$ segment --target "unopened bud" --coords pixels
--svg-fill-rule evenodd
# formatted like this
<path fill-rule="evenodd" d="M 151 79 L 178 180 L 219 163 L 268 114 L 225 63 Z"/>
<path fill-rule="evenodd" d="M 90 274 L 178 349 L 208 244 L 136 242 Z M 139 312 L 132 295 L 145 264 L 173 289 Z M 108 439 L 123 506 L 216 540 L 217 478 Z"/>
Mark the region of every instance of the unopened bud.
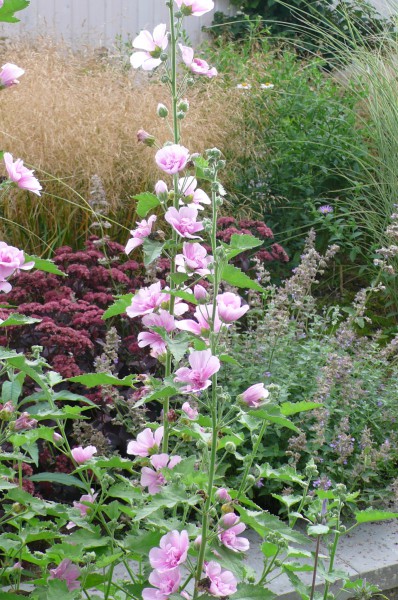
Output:
<path fill-rule="evenodd" d="M 155 145 L 155 137 L 144 130 L 140 129 L 137 133 L 137 141 L 140 143 L 144 143 L 145 145 L 150 147 Z"/>
<path fill-rule="evenodd" d="M 225 451 L 229 453 L 235 453 L 236 451 L 236 445 L 232 441 L 228 441 L 225 445 Z"/>
<path fill-rule="evenodd" d="M 162 52 L 160 55 L 160 59 L 163 63 L 164 62 L 168 59 L 168 54 L 166 52 Z"/>
<path fill-rule="evenodd" d="M 161 81 L 163 84 L 167 84 L 170 80 L 168 75 L 167 74 L 163 74 L 161 77 Z"/>
<path fill-rule="evenodd" d="M 250 473 L 247 477 L 247 484 L 251 486 L 255 484 L 256 478 L 251 474 Z"/>
<path fill-rule="evenodd" d="M 193 86 L 194 84 L 195 83 L 193 78 L 188 78 L 187 81 L 187 85 L 189 86 Z"/>
<path fill-rule="evenodd" d="M 208 299 L 208 294 L 206 290 L 202 285 L 198 284 L 197 283 L 194 287 L 194 296 L 197 301 L 201 303 L 202 302 L 206 302 Z"/>
<path fill-rule="evenodd" d="M 168 411 L 167 416 L 167 421 L 169 422 L 173 422 L 177 421 L 178 417 L 178 416 L 175 410 L 172 409 Z"/>
<path fill-rule="evenodd" d="M 17 502 L 16 502 L 12 504 L 12 509 L 14 513 L 18 514 L 22 513 L 25 509 L 25 507 L 21 504 Z"/>
<path fill-rule="evenodd" d="M 221 506 L 221 512 L 224 514 L 226 514 L 234 512 L 234 508 L 233 507 L 230 503 L 226 503 Z"/>
<path fill-rule="evenodd" d="M 178 110 L 183 112 L 187 112 L 189 108 L 189 103 L 187 99 L 182 99 L 178 104 L 177 109 L 178 107 Z"/>
<path fill-rule="evenodd" d="M 155 194 L 161 199 L 165 200 L 167 199 L 168 191 L 167 185 L 163 180 L 159 180 L 155 185 L 154 190 L 155 190 Z"/>
<path fill-rule="evenodd" d="M 182 111 L 178 111 L 177 114 L 177 119 L 182 120 L 185 118 L 185 112 Z"/>
<path fill-rule="evenodd" d="M 157 115 L 162 118 L 166 118 L 168 116 L 169 112 L 167 108 L 164 104 L 160 103 L 159 103 L 157 107 Z"/>

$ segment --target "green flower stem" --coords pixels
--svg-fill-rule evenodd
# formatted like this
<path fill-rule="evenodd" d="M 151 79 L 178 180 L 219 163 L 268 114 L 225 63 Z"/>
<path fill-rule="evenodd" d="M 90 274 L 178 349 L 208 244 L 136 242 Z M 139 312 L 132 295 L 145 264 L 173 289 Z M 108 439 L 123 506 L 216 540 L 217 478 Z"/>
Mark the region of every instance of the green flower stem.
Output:
<path fill-rule="evenodd" d="M 169 4 L 169 13 L 171 37 L 170 43 L 171 45 L 171 79 L 170 83 L 172 106 L 173 127 L 172 130 L 175 144 L 178 144 L 180 140 L 180 134 L 179 121 L 177 117 L 178 92 L 177 87 L 177 55 L 176 51 L 177 37 L 177 33 L 174 18 L 174 5 L 172 1 Z M 168 454 L 169 436 L 170 428 L 169 426 L 168 415 L 170 408 L 170 397 L 166 397 L 163 403 L 163 425 L 164 431 L 162 445 L 162 451 Z M 173 275 L 176 271 L 175 261 L 177 240 L 177 234 L 173 228 L 172 235 L 173 247 L 170 252 L 170 274 Z M 165 368 L 165 378 L 170 377 L 172 370 L 172 355 L 169 349 L 167 349 Z M 173 205 L 178 211 L 178 203 L 179 199 L 178 190 L 178 174 L 173 175 L 174 193 Z M 175 297 L 171 294 L 170 299 L 170 314 L 174 316 Z M 174 291 L 176 287 L 174 281 L 170 277 L 170 291 Z"/>
<path fill-rule="evenodd" d="M 237 494 L 236 500 L 239 501 L 241 497 L 245 490 L 246 483 L 249 472 L 252 466 L 254 460 L 257 455 L 258 451 L 267 427 L 268 423 L 265 419 L 261 426 L 260 433 L 259 431 L 258 437 L 253 447 L 253 450 L 246 465 L 242 480 Z"/>
<path fill-rule="evenodd" d="M 335 558 L 336 556 L 337 548 L 340 536 L 341 535 L 339 530 L 340 528 L 340 517 L 341 503 L 340 501 L 339 513 L 337 519 L 337 521 L 335 533 L 330 559 L 328 574 L 331 574 L 333 571 Z M 329 591 L 330 583 L 329 581 L 325 581 L 325 588 L 323 598 L 325 600 L 327 600 Z"/>
<path fill-rule="evenodd" d="M 216 469 L 216 465 L 218 436 L 218 430 L 217 373 L 212 376 L 211 411 L 212 427 L 211 446 L 208 479 L 207 494 L 202 516 L 201 541 L 195 576 L 195 586 L 193 600 L 197 599 L 199 593 L 198 584 L 202 577 L 202 573 L 209 529 L 209 513 L 211 508 L 213 487 Z M 216 193 L 212 189 L 212 223 L 211 242 L 213 255 L 214 257 L 217 246 L 216 231 L 217 233 L 217 208 Z M 214 323 L 217 305 L 217 296 L 219 284 L 219 274 L 217 262 L 215 261 L 214 266 L 213 314 L 211 327 L 214 327 Z M 212 354 L 215 355 L 217 343 L 217 335 L 213 330 L 210 337 Z M 214 182 L 218 173 L 215 171 Z"/>
<path fill-rule="evenodd" d="M 301 514 L 301 512 L 304 506 L 309 488 L 311 481 L 312 477 L 310 477 L 307 482 L 305 487 L 301 501 L 296 513 Z M 293 517 L 293 519 L 291 519 L 289 514 L 289 524 L 291 528 L 295 528 L 294 527 L 298 519 L 298 516 Z"/>

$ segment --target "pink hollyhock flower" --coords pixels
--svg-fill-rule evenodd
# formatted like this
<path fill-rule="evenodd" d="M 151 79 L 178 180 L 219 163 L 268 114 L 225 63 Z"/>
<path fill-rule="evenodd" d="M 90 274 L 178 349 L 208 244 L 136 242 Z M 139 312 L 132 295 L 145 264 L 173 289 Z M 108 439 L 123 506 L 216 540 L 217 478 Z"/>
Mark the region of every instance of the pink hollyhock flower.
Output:
<path fill-rule="evenodd" d="M 238 398 L 240 398 L 245 404 L 251 408 L 257 408 L 263 404 L 262 400 L 266 400 L 269 396 L 269 391 L 264 388 L 264 383 L 259 383 L 251 386 L 241 394 Z"/>
<path fill-rule="evenodd" d="M 219 501 L 224 502 L 230 502 L 232 499 L 228 492 L 226 488 L 220 488 L 215 492 L 215 496 Z"/>
<path fill-rule="evenodd" d="M 156 163 L 160 169 L 169 174 L 175 174 L 184 169 L 189 159 L 189 150 L 185 147 L 177 144 L 173 144 L 164 147 L 157 151 L 155 158 Z"/>
<path fill-rule="evenodd" d="M 141 473 L 141 480 L 140 482 L 143 487 L 148 487 L 148 492 L 151 494 L 155 494 L 159 492 L 166 481 L 163 475 L 159 470 L 165 468 L 173 469 L 182 460 L 180 456 L 174 456 L 170 458 L 167 453 L 152 455 L 150 460 L 155 470 L 148 467 L 143 467 Z"/>
<path fill-rule="evenodd" d="M 210 323 L 212 318 L 213 309 L 213 305 L 201 305 L 196 308 L 194 315 L 196 321 L 189 319 L 179 321 L 176 323 L 176 327 L 181 330 L 188 331 L 199 336 L 207 337 L 210 331 L 211 327 Z M 214 323 L 212 323 L 214 332 L 218 333 L 223 326 L 223 324 L 220 320 L 217 310 L 216 310 Z"/>
<path fill-rule="evenodd" d="M 191 207 L 183 207 L 178 210 L 174 207 L 170 207 L 165 214 L 165 219 L 182 237 L 191 238 L 191 239 L 199 237 L 199 236 L 194 235 L 199 231 L 203 230 L 203 224 L 196 221 L 198 214 L 197 208 Z"/>
<path fill-rule="evenodd" d="M 21 188 L 41 196 L 40 191 L 42 187 L 37 179 L 33 175 L 34 171 L 26 168 L 23 164 L 23 160 L 17 159 L 14 163 L 13 156 L 7 152 L 4 155 L 4 161 L 9 178 Z"/>
<path fill-rule="evenodd" d="M 199 414 L 198 410 L 192 407 L 189 403 L 190 402 L 184 402 L 182 406 L 182 410 L 190 420 L 195 420 L 198 418 Z"/>
<path fill-rule="evenodd" d="M 168 47 L 168 39 L 165 24 L 160 24 L 155 27 L 153 34 L 146 30 L 141 31 L 139 35 L 134 40 L 132 46 L 140 51 L 136 52 L 131 56 L 130 61 L 133 68 L 137 68 L 142 67 L 143 70 L 150 71 L 158 67 L 161 63 L 160 55 Z"/>
<path fill-rule="evenodd" d="M 78 465 L 83 464 L 89 460 L 93 457 L 93 455 L 97 453 L 97 447 L 90 445 L 84 448 L 81 446 L 75 448 L 71 450 L 71 453 L 73 458 Z"/>
<path fill-rule="evenodd" d="M 180 393 L 194 393 L 208 388 L 212 384 L 210 377 L 220 370 L 220 362 L 218 358 L 212 355 L 211 350 L 205 350 L 201 351 L 192 351 L 188 358 L 191 368 L 183 367 L 176 371 L 174 381 L 188 384 L 180 389 Z"/>
<path fill-rule="evenodd" d="M 195 299 L 199 302 L 204 302 L 208 300 L 208 295 L 207 291 L 202 285 L 198 284 L 197 283 L 194 287 L 194 295 Z"/>
<path fill-rule="evenodd" d="M 15 64 L 7 63 L 2 66 L 0 73 L 0 87 L 11 87 L 12 85 L 19 84 L 18 78 L 22 76 L 26 72 Z"/>
<path fill-rule="evenodd" d="M 231 323 L 235 321 L 244 315 L 249 309 L 248 305 L 241 306 L 242 302 L 242 298 L 236 294 L 230 292 L 226 292 L 217 296 L 217 305 L 220 318 L 223 322 L 227 323 Z"/>
<path fill-rule="evenodd" d="M 1 240 L 0 245 L 0 290 L 8 293 L 12 288 L 11 284 L 4 280 L 20 270 L 28 270 L 34 267 L 34 262 L 25 263 L 25 259 L 23 251 L 9 245 Z"/>
<path fill-rule="evenodd" d="M 167 185 L 163 180 L 159 180 L 155 185 L 154 189 L 157 196 L 161 196 L 169 194 L 168 193 L 168 189 Z"/>
<path fill-rule="evenodd" d="M 162 572 L 155 570 L 150 574 L 148 581 L 155 588 L 143 588 L 142 595 L 143 600 L 168 600 L 170 595 L 178 591 L 181 580 L 181 575 L 178 567 L 164 572 Z"/>
<path fill-rule="evenodd" d="M 149 560 L 152 568 L 157 569 L 161 574 L 176 567 L 185 562 L 187 556 L 189 545 L 189 540 L 187 531 L 183 530 L 180 534 L 177 530 L 173 530 L 161 538 L 160 543 L 160 548 L 154 548 L 149 551 Z"/>
<path fill-rule="evenodd" d="M 80 575 L 80 571 L 78 567 L 72 563 L 69 559 L 64 559 L 59 565 L 56 569 L 51 569 L 50 571 L 51 575 L 50 575 L 49 579 L 58 579 L 66 582 L 69 592 L 79 588 L 80 584 L 77 580 Z"/>
<path fill-rule="evenodd" d="M 24 412 L 15 420 L 14 425 L 14 430 L 16 431 L 29 430 L 37 427 L 38 422 L 37 420 L 32 418 L 27 412 Z"/>
<path fill-rule="evenodd" d="M 211 561 L 205 565 L 205 572 L 210 581 L 209 591 L 211 595 L 218 597 L 225 597 L 234 594 L 237 590 L 237 582 L 235 577 L 231 571 L 222 570 L 221 565 L 215 561 Z"/>
<path fill-rule="evenodd" d="M 136 441 L 129 441 L 127 448 L 127 453 L 130 454 L 143 457 L 146 457 L 157 452 L 163 438 L 164 428 L 160 427 L 153 433 L 150 428 L 147 428 L 138 434 Z"/>
<path fill-rule="evenodd" d="M 90 505 L 94 504 L 95 500 L 99 493 L 94 493 L 94 489 L 91 489 L 91 493 L 89 494 L 82 495 L 78 502 L 74 501 L 73 506 L 80 511 L 80 515 L 83 517 L 87 515 L 89 508 L 90 510 Z M 76 524 L 72 521 L 66 525 L 67 530 L 77 526 Z"/>
<path fill-rule="evenodd" d="M 191 200 L 193 204 L 188 204 L 188 206 L 196 206 L 199 210 L 203 210 L 205 208 L 201 204 L 211 204 L 211 201 L 207 194 L 201 189 L 197 189 L 197 180 L 193 177 L 179 178 L 178 188 L 187 200 Z M 182 199 L 180 199 L 180 205 L 183 205 L 184 203 Z"/>
<path fill-rule="evenodd" d="M 214 0 L 176 0 L 176 3 L 179 9 L 187 16 L 201 16 L 210 11 L 214 8 Z"/>
<path fill-rule="evenodd" d="M 132 300 L 131 306 L 126 309 L 127 315 L 131 318 L 148 314 L 159 308 L 163 305 L 167 305 L 170 300 L 170 294 L 162 292 L 160 281 L 148 287 L 143 288 L 139 290 Z M 175 315 L 180 316 L 189 309 L 188 305 L 182 302 L 181 298 L 175 298 Z"/>
<path fill-rule="evenodd" d="M 184 273 L 188 271 L 204 276 L 211 273 L 209 265 L 214 262 L 213 256 L 207 254 L 207 250 L 197 242 L 193 243 L 184 242 L 183 247 L 183 253 L 176 255 L 175 263 L 177 266 L 177 271 Z"/>
<path fill-rule="evenodd" d="M 131 230 L 130 233 L 132 237 L 127 243 L 125 250 L 127 255 L 134 249 L 143 244 L 144 239 L 150 235 L 152 231 L 152 227 L 157 218 L 156 215 L 151 215 L 148 220 L 143 219 L 141 222 L 137 223 L 137 227 L 135 230 Z"/>
<path fill-rule="evenodd" d="M 250 542 L 245 538 L 237 536 L 245 530 L 247 526 L 243 523 L 239 522 L 239 516 L 233 513 L 227 513 L 220 520 L 218 537 L 222 544 L 235 552 L 246 552 L 250 547 Z"/>
<path fill-rule="evenodd" d="M 194 58 L 194 52 L 192 48 L 179 44 L 182 56 L 183 61 L 188 68 L 195 74 L 200 75 L 204 75 L 210 78 L 214 77 L 218 75 L 218 73 L 215 67 L 210 68 L 209 64 L 205 60 L 197 58 Z"/>
<path fill-rule="evenodd" d="M 166 343 L 158 332 L 141 332 L 138 336 L 138 345 L 142 348 L 149 345 L 151 349 L 150 355 L 156 358 L 165 354 L 167 347 Z M 145 315 L 142 320 L 143 324 L 147 327 L 160 327 L 169 333 L 175 329 L 175 323 L 174 318 L 168 311 L 160 310 L 159 314 L 153 313 Z"/>

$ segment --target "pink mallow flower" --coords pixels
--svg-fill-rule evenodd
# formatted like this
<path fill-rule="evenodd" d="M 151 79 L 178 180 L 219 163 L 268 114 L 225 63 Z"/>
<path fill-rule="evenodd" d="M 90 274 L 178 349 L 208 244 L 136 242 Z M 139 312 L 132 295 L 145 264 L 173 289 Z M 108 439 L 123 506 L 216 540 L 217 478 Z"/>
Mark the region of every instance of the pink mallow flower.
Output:
<path fill-rule="evenodd" d="M 213 314 L 213 305 L 202 305 L 197 306 L 197 307 L 194 313 L 195 321 L 191 319 L 185 319 L 177 322 L 176 327 L 181 330 L 190 332 L 201 337 L 207 337 L 211 329 L 211 325 L 210 325 Z M 214 323 L 212 323 L 212 330 L 217 333 L 220 331 L 223 325 L 219 317 L 217 309 L 216 308 Z"/>
<path fill-rule="evenodd" d="M 215 67 L 210 67 L 208 63 L 204 59 L 194 58 L 194 52 L 192 48 L 179 44 L 182 56 L 183 61 L 188 68 L 195 74 L 200 75 L 204 75 L 210 78 L 214 77 L 218 75 L 218 73 Z"/>
<path fill-rule="evenodd" d="M 66 582 L 69 592 L 79 588 L 80 584 L 77 580 L 80 575 L 80 571 L 78 567 L 72 563 L 69 559 L 64 559 L 57 568 L 50 570 L 50 575 L 49 579 L 58 579 Z"/>
<path fill-rule="evenodd" d="M 152 231 L 152 227 L 157 218 L 156 215 L 151 215 L 148 220 L 143 219 L 141 222 L 137 223 L 137 227 L 135 230 L 131 230 L 130 233 L 132 237 L 127 243 L 125 250 L 127 255 L 133 250 L 139 246 L 143 244 L 144 239 L 150 235 Z"/>
<path fill-rule="evenodd" d="M 193 207 L 183 207 L 178 210 L 174 207 L 170 207 L 165 214 L 165 219 L 173 228 L 178 233 L 183 237 L 194 239 L 198 237 L 196 233 L 204 228 L 202 223 L 196 221 L 198 214 L 197 208 Z"/>
<path fill-rule="evenodd" d="M 176 530 L 173 530 L 161 538 L 160 543 L 160 547 L 151 549 L 149 553 L 149 559 L 151 567 L 162 573 L 173 569 L 186 561 L 189 545 L 188 531 L 184 530 L 181 533 Z"/>
<path fill-rule="evenodd" d="M 194 295 L 195 299 L 199 302 L 206 302 L 208 299 L 208 295 L 207 291 L 202 285 L 198 284 L 197 283 L 194 287 Z"/>
<path fill-rule="evenodd" d="M 81 446 L 72 449 L 71 452 L 73 458 L 78 465 L 83 464 L 89 460 L 93 457 L 93 455 L 97 453 L 97 447 L 90 445 L 84 448 Z"/>
<path fill-rule="evenodd" d="M 207 577 L 210 581 L 209 590 L 210 594 L 216 597 L 227 597 L 233 594 L 237 591 L 237 580 L 231 571 L 222 570 L 221 565 L 215 561 L 211 561 L 205 565 L 205 572 Z"/>
<path fill-rule="evenodd" d="M 249 541 L 243 537 L 237 537 L 247 528 L 244 523 L 239 522 L 239 516 L 233 513 L 227 513 L 220 519 L 218 537 L 222 544 L 234 552 L 246 552 L 250 547 Z"/>
<path fill-rule="evenodd" d="M 220 370 L 220 362 L 218 358 L 212 355 L 211 350 L 205 350 L 201 351 L 192 351 L 188 358 L 191 368 L 183 367 L 176 371 L 174 381 L 188 384 L 180 389 L 180 393 L 195 393 L 208 388 L 212 384 L 210 377 Z"/>
<path fill-rule="evenodd" d="M 136 52 L 131 56 L 130 61 L 133 68 L 137 68 L 142 67 L 143 70 L 150 71 L 159 66 L 162 62 L 160 58 L 161 54 L 168 47 L 168 38 L 165 24 L 160 24 L 155 27 L 153 34 L 146 30 L 141 31 L 139 35 L 134 40 L 132 46 L 140 51 Z"/>
<path fill-rule="evenodd" d="M 127 315 L 131 318 L 152 313 L 163 305 L 167 305 L 170 300 L 170 294 L 162 292 L 161 282 L 156 283 L 139 290 L 132 299 L 131 305 L 126 310 Z M 180 316 L 189 309 L 188 305 L 182 302 L 180 298 L 175 298 L 175 303 L 174 314 Z"/>
<path fill-rule="evenodd" d="M 201 189 L 197 189 L 197 180 L 192 176 L 187 177 L 179 179 L 178 188 L 181 194 L 183 194 L 186 201 L 191 201 L 191 204 L 188 204 L 188 206 L 196 206 L 200 210 L 204 210 L 203 204 L 210 205 L 211 201 L 208 195 Z M 185 202 L 180 198 L 180 205 L 183 205 Z"/>
<path fill-rule="evenodd" d="M 21 270 L 28 270 L 34 267 L 34 262 L 29 262 L 25 263 L 25 259 L 23 251 L 9 245 L 1 240 L 0 245 L 0 290 L 8 293 L 12 288 L 11 284 L 5 280 L 7 278 Z"/>
<path fill-rule="evenodd" d="M 17 159 L 14 163 L 13 156 L 7 152 L 4 155 L 4 160 L 9 179 L 15 183 L 20 188 L 32 192 L 39 196 L 41 195 L 40 191 L 42 187 L 37 179 L 33 175 L 34 171 L 24 167 L 22 159 Z"/>
<path fill-rule="evenodd" d="M 214 262 L 213 256 L 207 254 L 207 250 L 197 242 L 192 243 L 184 242 L 183 247 L 183 254 L 176 254 L 175 263 L 177 266 L 177 271 L 183 273 L 187 272 L 196 273 L 203 276 L 211 273 L 209 265 Z"/>
<path fill-rule="evenodd" d="M 190 402 L 184 402 L 182 406 L 182 410 L 185 414 L 190 420 L 195 420 L 198 418 L 199 414 L 198 410 L 192 407 L 189 403 Z"/>
<path fill-rule="evenodd" d="M 263 404 L 265 400 L 269 397 L 269 391 L 265 388 L 263 383 L 259 383 L 251 386 L 247 389 L 238 397 L 250 408 L 257 408 Z"/>
<path fill-rule="evenodd" d="M 164 429 L 163 427 L 159 427 L 153 434 L 152 430 L 148 427 L 138 434 L 136 441 L 129 441 L 127 448 L 127 453 L 130 454 L 143 457 L 146 457 L 152 454 L 156 453 L 162 441 L 163 437 Z"/>
<path fill-rule="evenodd" d="M 201 16 L 210 11 L 214 8 L 214 0 L 176 0 L 176 3 L 179 9 L 187 16 Z"/>
<path fill-rule="evenodd" d="M 90 505 L 94 504 L 95 500 L 99 493 L 94 493 L 94 489 L 91 489 L 91 493 L 89 494 L 82 495 L 79 501 L 73 501 L 73 507 L 79 510 L 82 517 L 86 516 L 90 508 Z M 67 529 L 71 529 L 77 526 L 72 520 L 66 526 Z"/>
<path fill-rule="evenodd" d="M 181 575 L 178 567 L 164 572 L 161 572 L 155 570 L 151 573 L 148 580 L 151 585 L 155 587 L 151 588 L 144 588 L 142 591 L 142 596 L 143 600 L 168 600 L 171 594 L 177 592 L 181 581 Z"/>
<path fill-rule="evenodd" d="M 189 150 L 185 147 L 177 144 L 173 144 L 164 147 L 158 150 L 155 156 L 156 163 L 160 169 L 169 174 L 175 174 L 184 169 L 189 159 Z"/>
<path fill-rule="evenodd" d="M 10 63 L 6 63 L 1 67 L 0 76 L 0 87 L 10 87 L 13 85 L 19 84 L 18 78 L 22 76 L 25 72 L 23 69 L 14 64 Z"/>
<path fill-rule="evenodd" d="M 143 487 L 148 487 L 148 492 L 151 494 L 157 494 L 165 483 L 166 481 L 163 475 L 159 470 L 165 468 L 173 469 L 182 460 L 180 456 L 174 456 L 170 458 L 168 454 L 163 453 L 161 454 L 155 454 L 151 456 L 150 460 L 155 470 L 148 467 L 143 467 L 141 473 L 141 480 L 140 482 Z"/>
<path fill-rule="evenodd" d="M 156 358 L 165 354 L 167 347 L 166 343 L 162 337 L 158 332 L 154 332 L 141 332 L 138 336 L 138 345 L 142 348 L 149 345 L 151 349 L 150 355 Z M 160 310 L 159 314 L 153 313 L 148 314 L 143 317 L 142 322 L 146 327 L 162 327 L 168 334 L 175 329 L 175 321 L 173 316 L 166 310 Z"/>
<path fill-rule="evenodd" d="M 221 320 L 225 323 L 231 323 L 242 317 L 249 309 L 249 306 L 247 305 L 242 306 L 242 298 L 238 295 L 231 292 L 225 292 L 225 293 L 217 295 L 217 302 L 218 312 Z"/>

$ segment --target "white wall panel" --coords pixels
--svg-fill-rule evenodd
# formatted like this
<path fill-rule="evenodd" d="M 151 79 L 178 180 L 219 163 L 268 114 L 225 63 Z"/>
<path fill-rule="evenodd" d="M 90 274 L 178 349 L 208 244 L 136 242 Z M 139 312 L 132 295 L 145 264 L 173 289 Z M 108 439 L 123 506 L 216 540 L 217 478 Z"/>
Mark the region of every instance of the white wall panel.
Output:
<path fill-rule="evenodd" d="M 31 0 L 30 6 L 19 14 L 22 21 L 18 24 L 0 24 L 0 37 L 11 37 L 25 33 L 32 34 L 44 34 L 60 37 L 75 46 L 88 43 L 94 46 L 110 46 L 119 34 L 125 39 L 129 36 L 134 36 L 143 28 L 153 29 L 156 24 L 167 21 L 168 12 L 164 0 Z M 193 43 L 197 43 L 204 35 L 201 31 L 202 26 L 211 24 L 214 12 L 213 11 L 201 17 L 193 17 L 185 19 L 185 27 Z M 231 15 L 233 10 L 229 5 L 229 0 L 215 0 L 215 10 L 220 10 Z"/>

